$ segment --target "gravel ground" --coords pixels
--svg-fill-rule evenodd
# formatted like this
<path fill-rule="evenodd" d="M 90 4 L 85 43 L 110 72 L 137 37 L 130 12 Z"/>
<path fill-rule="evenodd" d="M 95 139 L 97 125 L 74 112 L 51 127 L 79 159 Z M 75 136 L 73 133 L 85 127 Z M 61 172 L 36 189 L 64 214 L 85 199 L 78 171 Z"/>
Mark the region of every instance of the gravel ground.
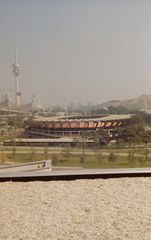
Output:
<path fill-rule="evenodd" d="M 123 240 L 127 239 L 132 240 L 151 240 L 151 178 L 124 178 L 122 179 L 111 179 L 64 181 L 16 183 L 10 182 L 0 183 L 0 240 L 6 239 L 13 240 L 56 240 L 54 239 L 63 240 L 78 240 L 82 239 L 87 240 L 115 240 Z"/>

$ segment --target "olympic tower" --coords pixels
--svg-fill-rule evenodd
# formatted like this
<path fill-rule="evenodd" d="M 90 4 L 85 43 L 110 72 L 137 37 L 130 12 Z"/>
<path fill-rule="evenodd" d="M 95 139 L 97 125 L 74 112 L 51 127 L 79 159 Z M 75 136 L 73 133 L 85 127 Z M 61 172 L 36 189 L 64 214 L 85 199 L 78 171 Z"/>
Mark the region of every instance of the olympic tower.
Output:
<path fill-rule="evenodd" d="M 17 54 L 17 50 L 16 49 L 15 57 L 15 61 L 12 66 L 13 66 L 13 74 L 15 78 L 15 100 L 16 106 L 20 106 L 21 102 L 21 98 L 20 83 L 19 79 L 20 73 L 20 66 L 18 62 Z"/>

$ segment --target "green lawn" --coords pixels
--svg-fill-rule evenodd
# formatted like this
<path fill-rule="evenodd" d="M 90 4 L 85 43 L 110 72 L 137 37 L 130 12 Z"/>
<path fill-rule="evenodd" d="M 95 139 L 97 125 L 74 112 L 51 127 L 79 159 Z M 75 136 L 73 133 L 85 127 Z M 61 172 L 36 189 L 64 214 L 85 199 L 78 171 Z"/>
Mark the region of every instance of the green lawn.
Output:
<path fill-rule="evenodd" d="M 61 150 L 56 148 L 56 152 L 50 148 L 46 149 L 44 148 L 40 150 L 37 148 L 26 148 L 28 149 L 22 148 L 7 148 L 4 147 L 0 149 L 0 162 L 18 162 L 18 163 L 35 161 L 49 159 L 53 159 L 53 165 L 63 167 L 73 167 L 96 168 L 116 168 L 139 167 L 151 167 L 151 148 L 137 148 L 139 149 L 134 148 L 130 149 L 100 149 L 95 151 L 91 149 L 83 151 L 80 149 L 76 149 L 66 148 Z M 130 151 L 132 155 L 131 160 L 128 155 Z M 113 155 L 111 159 L 109 159 L 109 155 Z"/>

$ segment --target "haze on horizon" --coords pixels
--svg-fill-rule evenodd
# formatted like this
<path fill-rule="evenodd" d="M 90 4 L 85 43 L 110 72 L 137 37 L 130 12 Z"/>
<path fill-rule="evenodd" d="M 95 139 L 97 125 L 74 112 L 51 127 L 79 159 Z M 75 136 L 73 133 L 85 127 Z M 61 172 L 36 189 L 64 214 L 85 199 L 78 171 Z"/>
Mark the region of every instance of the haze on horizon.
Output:
<path fill-rule="evenodd" d="M 151 94 L 151 1 L 147 0 L 128 1 L 122 0 L 75 0 L 21 0 L 0 0 L 0 31 L 1 35 L 0 42 L 0 95 L 14 88 L 14 79 L 12 73 L 12 63 L 14 62 L 15 48 L 15 36 L 17 39 L 17 45 L 21 70 L 21 89 L 24 102 L 29 102 L 33 94 L 37 94 L 42 104 L 48 105 L 65 104 L 72 102 L 76 103 L 80 102 L 85 103 L 100 103 L 110 100 L 120 100 L 137 97 L 142 94 Z"/>

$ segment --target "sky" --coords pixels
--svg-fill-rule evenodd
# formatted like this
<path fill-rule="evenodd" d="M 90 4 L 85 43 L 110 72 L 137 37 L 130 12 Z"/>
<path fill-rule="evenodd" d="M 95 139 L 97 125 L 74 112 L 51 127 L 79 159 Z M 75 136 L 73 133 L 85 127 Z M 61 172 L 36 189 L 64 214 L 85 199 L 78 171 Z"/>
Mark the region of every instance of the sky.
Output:
<path fill-rule="evenodd" d="M 21 68 L 20 80 L 22 95 L 22 102 L 30 102 L 33 94 L 36 94 L 40 102 L 44 105 L 50 106 L 57 105 L 65 105 L 71 103 L 91 103 L 96 104 L 111 100 L 121 100 L 138 97 L 143 94 L 151 94 L 151 0 L 53 0 L 0 0 L 0 96 L 6 92 L 11 94 L 14 99 L 15 83 L 12 71 L 12 66 L 15 56 L 15 42 L 17 42 L 18 57 Z"/>

